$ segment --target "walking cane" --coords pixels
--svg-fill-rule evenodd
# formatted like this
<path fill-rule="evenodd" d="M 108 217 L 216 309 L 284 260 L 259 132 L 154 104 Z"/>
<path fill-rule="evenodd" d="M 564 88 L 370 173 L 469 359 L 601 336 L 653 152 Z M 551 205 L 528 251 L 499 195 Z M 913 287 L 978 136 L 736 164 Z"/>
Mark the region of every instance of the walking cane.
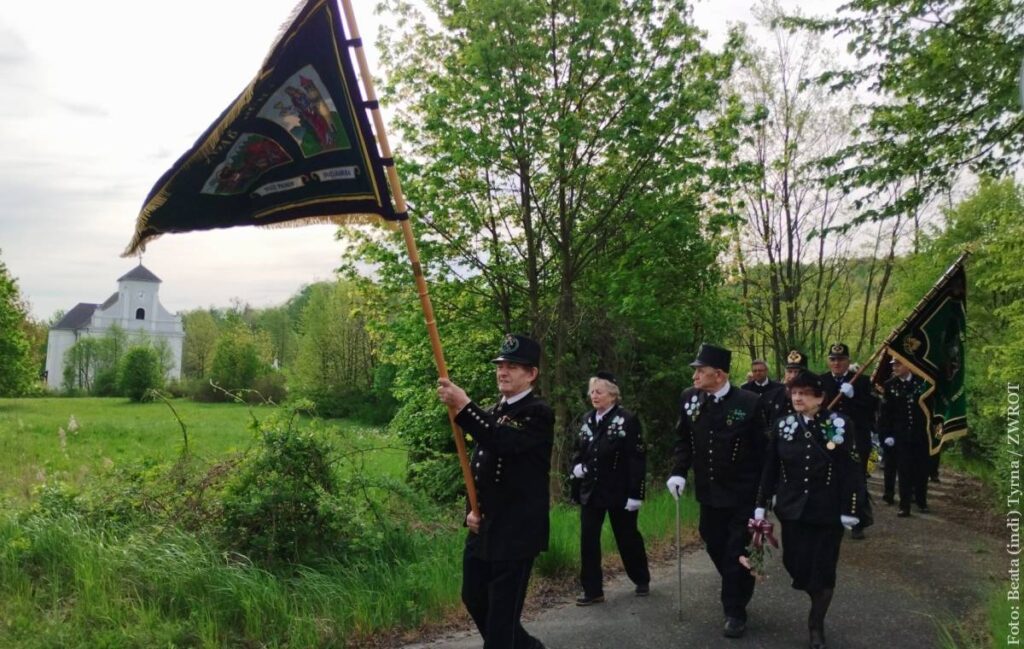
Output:
<path fill-rule="evenodd" d="M 677 611 L 680 622 L 683 618 L 682 599 L 682 577 L 681 554 L 681 540 L 680 517 L 680 507 L 678 496 L 675 500 L 675 519 L 677 572 L 678 584 Z"/>

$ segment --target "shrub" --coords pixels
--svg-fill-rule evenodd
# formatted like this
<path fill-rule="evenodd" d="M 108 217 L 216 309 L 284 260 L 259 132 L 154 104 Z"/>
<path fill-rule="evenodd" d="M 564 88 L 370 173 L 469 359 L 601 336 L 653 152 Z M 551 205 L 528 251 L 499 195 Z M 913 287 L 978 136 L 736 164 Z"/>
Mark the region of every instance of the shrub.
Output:
<path fill-rule="evenodd" d="M 120 395 L 119 375 L 118 368 L 111 366 L 98 371 L 95 377 L 92 388 L 92 394 L 96 396 L 107 397 L 116 396 Z"/>
<path fill-rule="evenodd" d="M 227 544 L 252 559 L 271 563 L 298 562 L 325 554 L 327 550 L 335 548 L 344 537 L 357 507 L 347 501 L 352 495 L 343 494 L 330 462 L 331 449 L 326 438 L 313 431 L 292 430 L 291 420 L 279 420 L 263 426 L 256 453 L 241 466 L 236 477 L 227 487 L 223 501 L 223 534 Z"/>
<path fill-rule="evenodd" d="M 243 326 L 239 326 L 223 334 L 218 341 L 213 356 L 210 378 L 216 385 L 231 393 L 252 388 L 257 378 L 264 371 L 266 364 L 262 356 L 259 342 L 253 334 Z M 217 400 L 229 400 L 229 396 L 215 390 L 210 393 Z"/>
<path fill-rule="evenodd" d="M 271 372 L 260 376 L 255 381 L 253 387 L 253 392 L 247 394 L 246 400 L 252 402 L 271 402 L 277 404 L 284 402 L 288 394 L 285 376 L 282 372 Z"/>
<path fill-rule="evenodd" d="M 163 389 L 167 394 L 173 398 L 186 398 L 191 396 L 196 389 L 195 385 L 196 381 L 182 378 L 183 379 L 173 379 L 166 382 Z"/>
<path fill-rule="evenodd" d="M 133 401 L 138 402 L 143 400 L 149 390 L 161 387 L 163 378 L 160 368 L 160 359 L 156 351 L 149 347 L 135 347 L 127 351 L 122 359 L 119 375 L 119 384 L 122 393 Z"/>

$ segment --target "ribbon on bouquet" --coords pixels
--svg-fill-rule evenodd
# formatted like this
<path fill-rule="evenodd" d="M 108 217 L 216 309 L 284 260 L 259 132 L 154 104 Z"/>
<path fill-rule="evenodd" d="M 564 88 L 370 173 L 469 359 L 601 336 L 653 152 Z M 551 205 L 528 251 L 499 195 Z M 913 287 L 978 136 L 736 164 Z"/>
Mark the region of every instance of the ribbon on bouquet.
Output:
<path fill-rule="evenodd" d="M 761 549 L 766 541 L 773 547 L 778 548 L 779 544 L 773 533 L 774 529 L 774 525 L 766 519 L 759 520 L 752 518 L 748 521 L 748 530 L 752 535 L 752 547 Z"/>

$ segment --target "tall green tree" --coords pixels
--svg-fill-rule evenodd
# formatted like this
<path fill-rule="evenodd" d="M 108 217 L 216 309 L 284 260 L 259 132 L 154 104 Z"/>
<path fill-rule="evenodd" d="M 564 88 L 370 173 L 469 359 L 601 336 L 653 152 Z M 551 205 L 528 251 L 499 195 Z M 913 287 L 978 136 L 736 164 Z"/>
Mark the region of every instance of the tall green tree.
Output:
<path fill-rule="evenodd" d="M 1024 55 L 1024 3 L 1014 0 L 850 0 L 831 18 L 789 18 L 786 24 L 829 34 L 848 43 L 848 50 L 855 60 L 850 66 L 838 63 L 818 77 L 819 82 L 836 91 L 859 90 L 867 99 L 858 105 L 862 116 L 859 140 L 838 152 L 832 161 L 847 161 L 833 178 L 844 186 L 870 188 L 867 200 L 898 187 L 898 199 L 864 211 L 862 219 L 909 214 L 935 194 L 948 190 L 964 169 L 997 177 L 1013 171 L 1024 157 L 1024 114 L 1021 110 L 1018 77 Z"/>
<path fill-rule="evenodd" d="M 298 352 L 298 335 L 297 330 L 300 318 L 293 319 L 288 304 L 261 309 L 253 316 L 252 322 L 254 327 L 268 334 L 271 346 L 272 362 L 277 368 L 289 368 L 293 363 Z"/>
<path fill-rule="evenodd" d="M 27 317 L 26 309 L 15 279 L 10 273 L 5 263 L 0 259 L 0 396 L 18 396 L 28 390 L 36 375 L 32 361 L 30 345 L 25 332 Z"/>
<path fill-rule="evenodd" d="M 257 378 L 266 371 L 269 364 L 269 346 L 266 336 L 254 332 L 243 323 L 238 322 L 219 337 L 211 362 L 210 380 L 223 390 L 233 392 L 252 389 L 255 385 Z M 217 393 L 214 397 L 222 400 L 228 397 L 222 393 Z"/>
<path fill-rule="evenodd" d="M 183 343 L 182 363 L 183 374 L 188 377 L 203 378 L 209 374 L 214 353 L 220 333 L 220 329 L 214 316 L 207 310 L 196 310 L 183 315 L 183 324 L 185 336 Z"/>
<path fill-rule="evenodd" d="M 676 304 L 714 299 L 719 229 L 733 216 L 734 165 L 739 105 L 720 90 L 734 63 L 732 53 L 714 54 L 704 50 L 685 1 L 650 0 L 565 3 L 536 0 L 427 1 L 428 18 L 411 4 L 396 0 L 387 6 L 399 16 L 397 31 L 383 38 L 389 97 L 400 98 L 397 123 L 407 148 L 399 156 L 426 269 L 457 380 L 493 391 L 493 379 L 476 370 L 504 331 L 523 331 L 545 341 L 540 388 L 552 402 L 562 431 L 577 409 L 585 376 L 619 357 L 587 318 L 623 313 L 598 287 L 613 278 L 634 281 L 631 292 L 645 292 L 655 285 L 675 287 L 672 305 L 676 346 L 690 354 L 704 327 Z M 407 294 L 408 272 L 397 240 L 372 235 L 357 255 L 378 260 L 380 280 Z M 428 350 L 414 377 L 403 372 L 405 356 L 426 351 L 421 342 L 392 339 L 399 382 L 409 378 L 424 393 L 432 382 Z M 628 255 L 656 240 L 680 255 L 657 269 Z M 423 417 L 426 396 L 408 401 Z M 567 435 L 562 433 L 554 461 L 559 464 Z M 395 330 L 412 333 L 415 316 Z"/>
<path fill-rule="evenodd" d="M 352 411 L 354 405 L 368 397 L 373 387 L 373 362 L 370 338 L 367 331 L 360 298 L 352 285 L 345 282 L 315 285 L 301 314 L 298 353 L 293 371 L 293 388 L 316 401 L 321 407 L 322 414 L 343 414 Z M 353 402 L 345 409 L 345 401 Z"/>
<path fill-rule="evenodd" d="M 118 372 L 118 383 L 120 392 L 133 401 L 138 402 L 142 401 L 150 390 L 159 388 L 163 385 L 164 373 L 158 351 L 152 346 L 135 346 L 126 351 L 119 365 Z"/>

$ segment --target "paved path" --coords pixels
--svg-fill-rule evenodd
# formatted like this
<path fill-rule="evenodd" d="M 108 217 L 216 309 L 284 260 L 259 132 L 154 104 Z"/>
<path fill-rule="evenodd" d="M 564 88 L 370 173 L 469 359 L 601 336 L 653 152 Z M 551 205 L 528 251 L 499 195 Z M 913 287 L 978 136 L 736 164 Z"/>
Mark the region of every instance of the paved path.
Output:
<path fill-rule="evenodd" d="M 908 519 L 896 519 L 895 508 L 881 504 L 879 481 L 871 479 L 876 505 L 876 522 L 865 541 L 843 540 L 836 593 L 825 626 L 830 649 L 875 649 L 891 647 L 937 647 L 937 625 L 963 617 L 982 602 L 1007 565 L 998 539 L 949 520 L 963 520 L 963 506 L 949 501 L 956 484 L 948 478 L 950 484 L 936 485 L 931 494 L 932 514 L 916 514 Z M 679 647 L 776 649 L 806 647 L 807 595 L 791 588 L 778 552 L 769 559 L 768 580 L 759 585 L 749 609 L 748 633 L 740 640 L 728 640 L 721 635 L 722 612 L 718 603 L 719 577 L 702 549 L 683 555 L 683 617 L 677 615 L 677 582 L 674 562 L 652 566 L 652 592 L 649 598 L 636 598 L 626 577 L 616 578 L 606 585 L 606 603 L 589 607 L 575 607 L 568 597 L 564 605 L 543 610 L 524 625 L 550 649 L 674 649 Z M 483 645 L 477 633 L 468 631 L 449 635 L 429 643 L 409 645 L 405 649 L 477 649 Z"/>

